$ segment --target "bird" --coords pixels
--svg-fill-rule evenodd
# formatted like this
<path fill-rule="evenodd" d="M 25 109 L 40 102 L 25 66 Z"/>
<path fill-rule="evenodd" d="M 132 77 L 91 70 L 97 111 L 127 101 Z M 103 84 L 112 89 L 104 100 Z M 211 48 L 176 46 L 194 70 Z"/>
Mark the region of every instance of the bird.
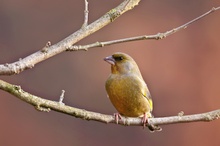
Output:
<path fill-rule="evenodd" d="M 146 83 L 145 82 L 138 67 L 138 66 L 132 57 L 127 54 L 121 52 L 117 52 L 112 55 L 104 58 L 104 61 L 108 62 L 111 66 L 111 72 L 107 80 L 106 79 L 105 87 L 108 96 L 111 102 L 118 112 L 114 114 L 116 122 L 117 124 L 119 119 L 121 119 L 121 116 L 130 117 L 142 117 L 142 122 L 145 128 L 145 126 L 148 121 L 148 118 L 152 118 L 154 116 L 152 115 L 153 105 L 152 98 Z M 155 125 L 150 125 L 148 122 L 148 128 L 152 131 L 160 131 L 161 129 L 159 126 Z"/>

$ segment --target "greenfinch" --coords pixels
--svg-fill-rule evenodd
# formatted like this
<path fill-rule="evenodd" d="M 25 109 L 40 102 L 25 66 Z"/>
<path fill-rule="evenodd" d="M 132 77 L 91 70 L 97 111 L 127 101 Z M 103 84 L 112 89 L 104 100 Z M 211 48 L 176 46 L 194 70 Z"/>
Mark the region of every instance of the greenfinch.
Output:
<path fill-rule="evenodd" d="M 146 84 L 144 81 L 140 71 L 135 61 L 128 55 L 124 53 L 117 52 L 112 55 L 105 58 L 103 59 L 107 62 L 111 64 L 111 73 L 108 78 L 105 85 L 106 90 L 109 98 L 113 105 L 116 109 L 119 112 L 115 114 L 115 119 L 117 124 L 118 123 L 118 119 L 122 116 L 131 117 L 143 117 L 142 121 L 144 125 L 144 127 L 147 122 L 148 118 L 149 118 L 153 117 L 152 112 L 153 108 L 153 104 L 150 93 Z M 157 130 L 158 131 L 162 129 L 158 126 L 148 124 L 149 130 L 153 131 Z"/>

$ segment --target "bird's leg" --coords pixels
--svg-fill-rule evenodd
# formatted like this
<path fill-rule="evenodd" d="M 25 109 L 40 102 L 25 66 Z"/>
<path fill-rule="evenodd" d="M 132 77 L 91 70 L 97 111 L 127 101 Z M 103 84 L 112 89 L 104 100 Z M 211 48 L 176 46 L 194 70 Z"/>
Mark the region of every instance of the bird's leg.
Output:
<path fill-rule="evenodd" d="M 119 119 L 122 119 L 122 116 L 118 113 L 114 113 L 115 120 L 118 125 L 118 123 Z"/>
<path fill-rule="evenodd" d="M 144 128 L 145 128 L 147 123 L 148 123 L 148 115 L 149 117 L 148 113 L 145 113 L 142 119 L 143 127 Z"/>

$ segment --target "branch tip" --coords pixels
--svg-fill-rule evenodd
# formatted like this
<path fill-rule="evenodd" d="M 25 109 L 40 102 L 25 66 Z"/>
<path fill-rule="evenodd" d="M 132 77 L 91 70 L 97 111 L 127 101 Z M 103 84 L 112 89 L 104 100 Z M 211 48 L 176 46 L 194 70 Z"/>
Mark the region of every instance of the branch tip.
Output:
<path fill-rule="evenodd" d="M 65 105 L 63 102 L 64 98 L 65 90 L 62 90 L 59 100 L 59 104 L 61 104 Z"/>
<path fill-rule="evenodd" d="M 85 0 L 85 4 L 84 17 L 84 22 L 81 28 L 84 29 L 88 26 L 88 13 L 89 15 L 88 4 L 89 4 L 87 0 Z"/>
<path fill-rule="evenodd" d="M 179 118 L 180 117 L 184 116 L 184 112 L 182 111 L 178 113 Z"/>

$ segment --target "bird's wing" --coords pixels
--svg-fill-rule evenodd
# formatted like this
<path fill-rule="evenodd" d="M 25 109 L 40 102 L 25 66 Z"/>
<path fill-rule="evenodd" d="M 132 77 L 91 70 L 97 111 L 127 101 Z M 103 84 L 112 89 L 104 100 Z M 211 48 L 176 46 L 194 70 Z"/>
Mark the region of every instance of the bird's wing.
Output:
<path fill-rule="evenodd" d="M 126 80 L 130 82 L 129 83 L 133 84 L 134 85 L 134 89 L 138 92 L 141 92 L 141 95 L 143 95 L 143 98 L 146 98 L 148 102 L 150 107 L 150 111 L 154 110 L 153 109 L 153 102 L 151 96 L 151 95 L 147 86 L 144 80 L 138 76 L 136 75 L 132 75 L 134 74 L 126 76 L 126 78 L 130 78 Z"/>
<path fill-rule="evenodd" d="M 141 79 L 140 79 L 142 84 L 141 91 L 142 95 L 148 100 L 150 106 L 151 112 L 153 109 L 153 103 L 150 92 L 148 88 L 146 83 Z"/>

